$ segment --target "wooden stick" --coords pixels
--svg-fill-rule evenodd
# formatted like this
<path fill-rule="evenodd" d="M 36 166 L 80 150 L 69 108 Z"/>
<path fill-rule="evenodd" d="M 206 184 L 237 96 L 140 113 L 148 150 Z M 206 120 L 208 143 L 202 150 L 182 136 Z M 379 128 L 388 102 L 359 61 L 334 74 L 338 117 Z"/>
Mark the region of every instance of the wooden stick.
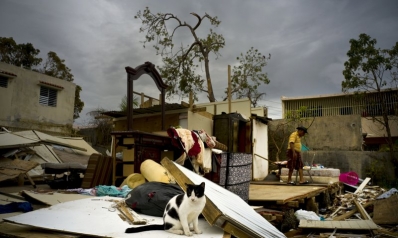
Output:
<path fill-rule="evenodd" d="M 361 215 L 364 220 L 372 220 L 369 215 L 364 208 L 358 201 L 359 200 L 354 199 L 354 202 Z"/>
<path fill-rule="evenodd" d="M 354 193 L 355 194 L 359 193 L 361 190 L 362 192 L 362 190 L 367 184 L 371 179 L 372 178 L 367 177 L 361 184 Z"/>
<path fill-rule="evenodd" d="M 127 208 L 124 200 L 121 201 L 116 203 L 116 205 L 118 209 L 131 223 L 135 225 L 146 224 L 146 220 L 142 219 L 138 214 L 131 210 Z"/>
<path fill-rule="evenodd" d="M 344 207 L 339 206 L 341 207 L 339 207 L 329 216 L 332 217 L 339 211 Z"/>

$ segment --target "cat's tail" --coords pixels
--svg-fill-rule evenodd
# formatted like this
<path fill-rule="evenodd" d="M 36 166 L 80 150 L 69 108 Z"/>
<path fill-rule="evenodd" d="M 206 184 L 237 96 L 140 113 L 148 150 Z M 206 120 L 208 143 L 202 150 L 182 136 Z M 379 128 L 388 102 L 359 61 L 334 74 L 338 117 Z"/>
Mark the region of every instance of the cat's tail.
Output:
<path fill-rule="evenodd" d="M 155 230 L 164 230 L 164 225 L 159 225 L 153 224 L 155 225 L 148 225 L 144 226 L 136 227 L 127 228 L 125 232 L 126 233 L 134 233 L 146 231 Z"/>

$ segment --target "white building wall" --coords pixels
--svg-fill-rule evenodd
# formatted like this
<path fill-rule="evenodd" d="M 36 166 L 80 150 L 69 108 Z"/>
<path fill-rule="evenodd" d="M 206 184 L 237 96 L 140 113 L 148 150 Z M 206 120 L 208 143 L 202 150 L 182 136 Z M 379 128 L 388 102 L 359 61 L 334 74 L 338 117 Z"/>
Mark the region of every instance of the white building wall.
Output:
<path fill-rule="evenodd" d="M 25 129 L 32 129 L 69 134 L 73 123 L 73 117 L 75 93 L 76 85 L 73 83 L 19 67 L 0 62 L 0 70 L 2 70 L 17 75 L 15 78 L 9 79 L 7 88 L 0 87 L 0 104 L 1 108 L 0 113 L 0 126 L 9 127 Z M 56 107 L 48 106 L 39 104 L 40 92 L 40 81 L 55 85 L 63 88 L 57 91 L 57 102 Z M 42 85 L 51 88 L 51 86 Z"/>

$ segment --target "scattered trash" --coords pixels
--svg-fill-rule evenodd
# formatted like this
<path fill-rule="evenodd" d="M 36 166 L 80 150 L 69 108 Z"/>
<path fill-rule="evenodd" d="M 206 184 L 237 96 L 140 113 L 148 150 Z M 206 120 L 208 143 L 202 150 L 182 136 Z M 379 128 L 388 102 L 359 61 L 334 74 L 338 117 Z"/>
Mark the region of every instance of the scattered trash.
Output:
<path fill-rule="evenodd" d="M 314 220 L 318 221 L 322 219 L 316 214 L 316 213 L 312 211 L 308 211 L 300 209 L 301 210 L 297 210 L 294 214 L 298 220 Z"/>
<path fill-rule="evenodd" d="M 339 177 L 339 180 L 344 183 L 346 183 L 352 185 L 357 185 L 357 184 L 359 180 L 358 176 L 355 172 L 351 171 L 346 173 L 341 173 Z"/>

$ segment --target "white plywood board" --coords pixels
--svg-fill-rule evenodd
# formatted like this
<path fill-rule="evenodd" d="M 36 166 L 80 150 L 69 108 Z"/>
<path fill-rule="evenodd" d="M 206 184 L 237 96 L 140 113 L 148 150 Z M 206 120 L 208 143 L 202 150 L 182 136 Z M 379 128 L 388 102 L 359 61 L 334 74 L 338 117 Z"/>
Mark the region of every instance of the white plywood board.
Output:
<path fill-rule="evenodd" d="M 184 167 L 173 162 L 183 174 L 184 174 L 195 184 L 200 184 L 201 182 L 205 182 L 205 196 L 212 201 L 225 217 L 231 223 L 238 227 L 252 237 L 265 237 L 269 238 L 274 237 L 287 237 L 275 227 L 271 224 L 253 209 L 243 200 L 237 195 L 223 188 L 217 184 L 189 170 Z"/>
<path fill-rule="evenodd" d="M 73 233 L 78 234 L 89 235 L 103 237 L 116 237 L 121 238 L 142 237 L 144 238 L 159 237 L 181 238 L 181 235 L 176 235 L 163 231 L 150 231 L 133 234 L 128 234 L 124 233 L 125 229 L 132 226 L 120 218 L 117 211 L 109 210 L 114 202 L 109 200 L 119 200 L 122 198 L 98 197 L 78 200 L 62 203 L 45 208 L 8 218 L 5 219 L 6 221 L 26 225 L 47 229 Z M 203 237 L 222 238 L 224 233 L 223 230 L 217 227 L 211 227 L 204 219 L 200 219 L 199 226 L 204 234 L 194 234 L 193 237 Z M 162 224 L 162 218 L 144 215 L 140 214 L 141 217 L 148 220 L 148 224 Z"/>
<path fill-rule="evenodd" d="M 268 161 L 262 158 L 268 158 L 268 126 L 260 121 L 254 120 L 252 125 L 253 129 L 253 135 L 252 135 L 254 147 L 253 148 L 253 169 L 252 180 L 263 180 L 268 174 L 268 170 L 269 166 Z"/>

